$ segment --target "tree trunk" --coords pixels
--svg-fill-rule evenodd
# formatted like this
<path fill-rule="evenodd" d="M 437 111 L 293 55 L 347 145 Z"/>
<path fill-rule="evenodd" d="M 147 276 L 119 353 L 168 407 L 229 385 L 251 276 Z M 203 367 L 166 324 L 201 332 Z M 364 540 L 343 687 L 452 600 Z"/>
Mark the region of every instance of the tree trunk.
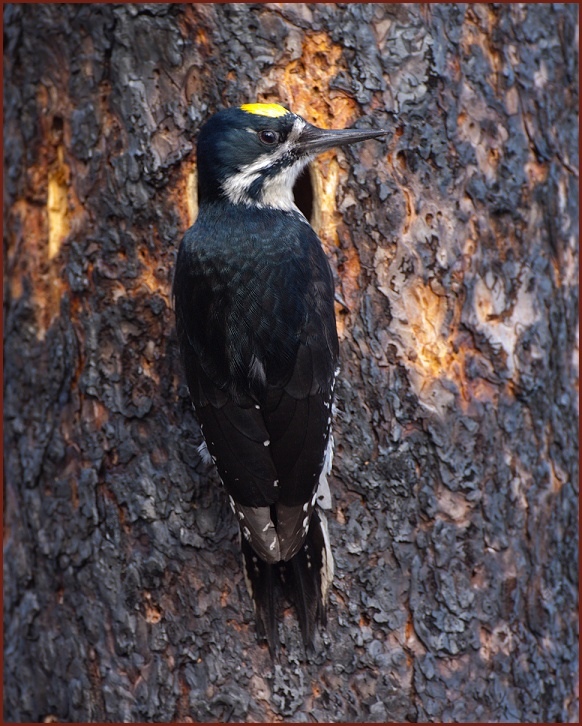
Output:
<path fill-rule="evenodd" d="M 5 530 L 5 719 L 12 721 L 307 721 L 575 721 L 577 717 L 577 322 L 578 316 L 577 5 L 340 5 L 326 4 L 114 5 L 5 5 L 5 209 Z M 278 664 L 256 643 L 252 608 L 242 577 L 237 528 L 214 469 L 198 456 L 201 436 L 189 401 L 177 349 L 170 291 L 176 247 L 195 216 L 195 140 L 198 126 L 219 107 L 257 101 L 279 101 L 318 125 L 342 128 L 356 123 L 392 130 L 387 142 L 372 141 L 316 159 L 301 188 L 336 275 L 342 366 L 338 390 L 330 531 L 337 566 L 327 630 L 315 662 L 305 662 L 293 612 L 282 613 L 283 654 Z"/>

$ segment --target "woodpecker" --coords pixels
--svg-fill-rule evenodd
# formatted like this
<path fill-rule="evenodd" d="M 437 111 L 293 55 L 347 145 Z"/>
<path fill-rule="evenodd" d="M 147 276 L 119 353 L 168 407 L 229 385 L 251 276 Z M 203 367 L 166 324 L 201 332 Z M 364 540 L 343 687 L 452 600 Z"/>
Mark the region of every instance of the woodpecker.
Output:
<path fill-rule="evenodd" d="M 333 393 L 339 358 L 334 308 L 334 284 L 331 270 L 318 236 L 295 204 L 292 188 L 300 172 L 318 152 L 387 134 L 379 130 L 323 130 L 278 104 L 251 103 L 217 112 L 200 130 L 197 145 L 198 197 L 199 211 L 195 224 L 185 233 L 177 257 L 173 288 L 177 333 L 188 387 L 206 445 L 225 488 L 240 529 L 245 581 L 254 605 L 257 634 L 274 654 L 278 649 L 277 608 L 281 587 L 294 603 L 305 647 L 312 651 L 317 623 L 326 625 L 326 606 L 333 575 L 333 561 L 323 509 L 332 506 L 327 477 L 331 468 L 333 441 L 331 433 Z"/>

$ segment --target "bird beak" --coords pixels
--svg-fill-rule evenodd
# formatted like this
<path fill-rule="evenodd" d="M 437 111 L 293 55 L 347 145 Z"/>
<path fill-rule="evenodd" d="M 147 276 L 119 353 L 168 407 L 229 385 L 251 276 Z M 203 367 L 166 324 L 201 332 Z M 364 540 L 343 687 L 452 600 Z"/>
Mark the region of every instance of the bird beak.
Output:
<path fill-rule="evenodd" d="M 301 133 L 297 140 L 298 149 L 302 154 L 309 155 L 316 154 L 328 149 L 350 144 L 368 139 L 377 138 L 387 135 L 389 132 L 385 130 L 358 130 L 354 129 L 328 130 L 319 128 L 308 123 L 305 128 Z"/>

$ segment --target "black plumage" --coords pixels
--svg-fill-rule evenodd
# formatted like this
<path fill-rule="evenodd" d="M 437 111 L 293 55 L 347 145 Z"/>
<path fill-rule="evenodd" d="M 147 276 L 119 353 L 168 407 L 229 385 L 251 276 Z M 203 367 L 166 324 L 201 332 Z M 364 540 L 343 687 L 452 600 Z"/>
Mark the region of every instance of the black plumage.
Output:
<path fill-rule="evenodd" d="M 333 278 L 319 238 L 293 203 L 293 180 L 314 153 L 327 147 L 379 135 L 383 132 L 322 131 L 277 105 L 254 104 L 218 113 L 202 128 L 198 144 L 199 214 L 195 224 L 185 234 L 178 253 L 174 282 L 177 331 L 190 393 L 208 449 L 215 462 L 241 529 L 245 575 L 256 609 L 259 635 L 266 637 L 272 650 L 276 648 L 276 593 L 281 582 L 290 585 L 306 647 L 312 645 L 316 620 L 323 622 L 333 566 L 323 515 L 317 512 L 318 485 L 324 484 L 330 456 L 331 405 L 338 358 Z"/>
<path fill-rule="evenodd" d="M 331 397 L 338 352 L 333 301 L 334 292 L 332 274 L 316 234 L 295 212 L 254 209 L 234 210 L 222 201 L 201 207 L 198 223 L 187 232 L 180 249 L 175 278 L 175 292 L 178 333 L 183 352 L 187 381 L 207 445 L 228 493 L 236 503 L 248 507 L 279 505 L 301 508 L 308 501 L 310 513 L 328 442 Z M 253 544 L 263 554 L 271 543 L 252 537 Z M 232 246 L 243 227 L 245 244 Z M 274 251 L 271 234 L 278 243 Z M 212 240 L 210 255 L 207 240 Z"/>

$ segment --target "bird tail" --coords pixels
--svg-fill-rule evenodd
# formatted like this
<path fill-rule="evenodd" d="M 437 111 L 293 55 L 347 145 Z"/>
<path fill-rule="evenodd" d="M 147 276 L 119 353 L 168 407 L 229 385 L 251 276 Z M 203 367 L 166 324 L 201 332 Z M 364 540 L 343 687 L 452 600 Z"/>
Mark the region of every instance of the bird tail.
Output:
<path fill-rule="evenodd" d="M 327 622 L 327 601 L 334 569 L 325 516 L 317 507 L 313 511 L 308 532 L 305 541 L 297 554 L 287 562 L 269 564 L 263 561 L 252 549 L 245 539 L 241 538 L 245 578 L 248 590 L 254 605 L 258 640 L 266 640 L 272 655 L 277 654 L 279 643 L 277 624 L 277 607 L 282 590 L 293 603 L 296 611 L 305 648 L 308 652 L 313 650 L 317 623 L 325 626 Z"/>

